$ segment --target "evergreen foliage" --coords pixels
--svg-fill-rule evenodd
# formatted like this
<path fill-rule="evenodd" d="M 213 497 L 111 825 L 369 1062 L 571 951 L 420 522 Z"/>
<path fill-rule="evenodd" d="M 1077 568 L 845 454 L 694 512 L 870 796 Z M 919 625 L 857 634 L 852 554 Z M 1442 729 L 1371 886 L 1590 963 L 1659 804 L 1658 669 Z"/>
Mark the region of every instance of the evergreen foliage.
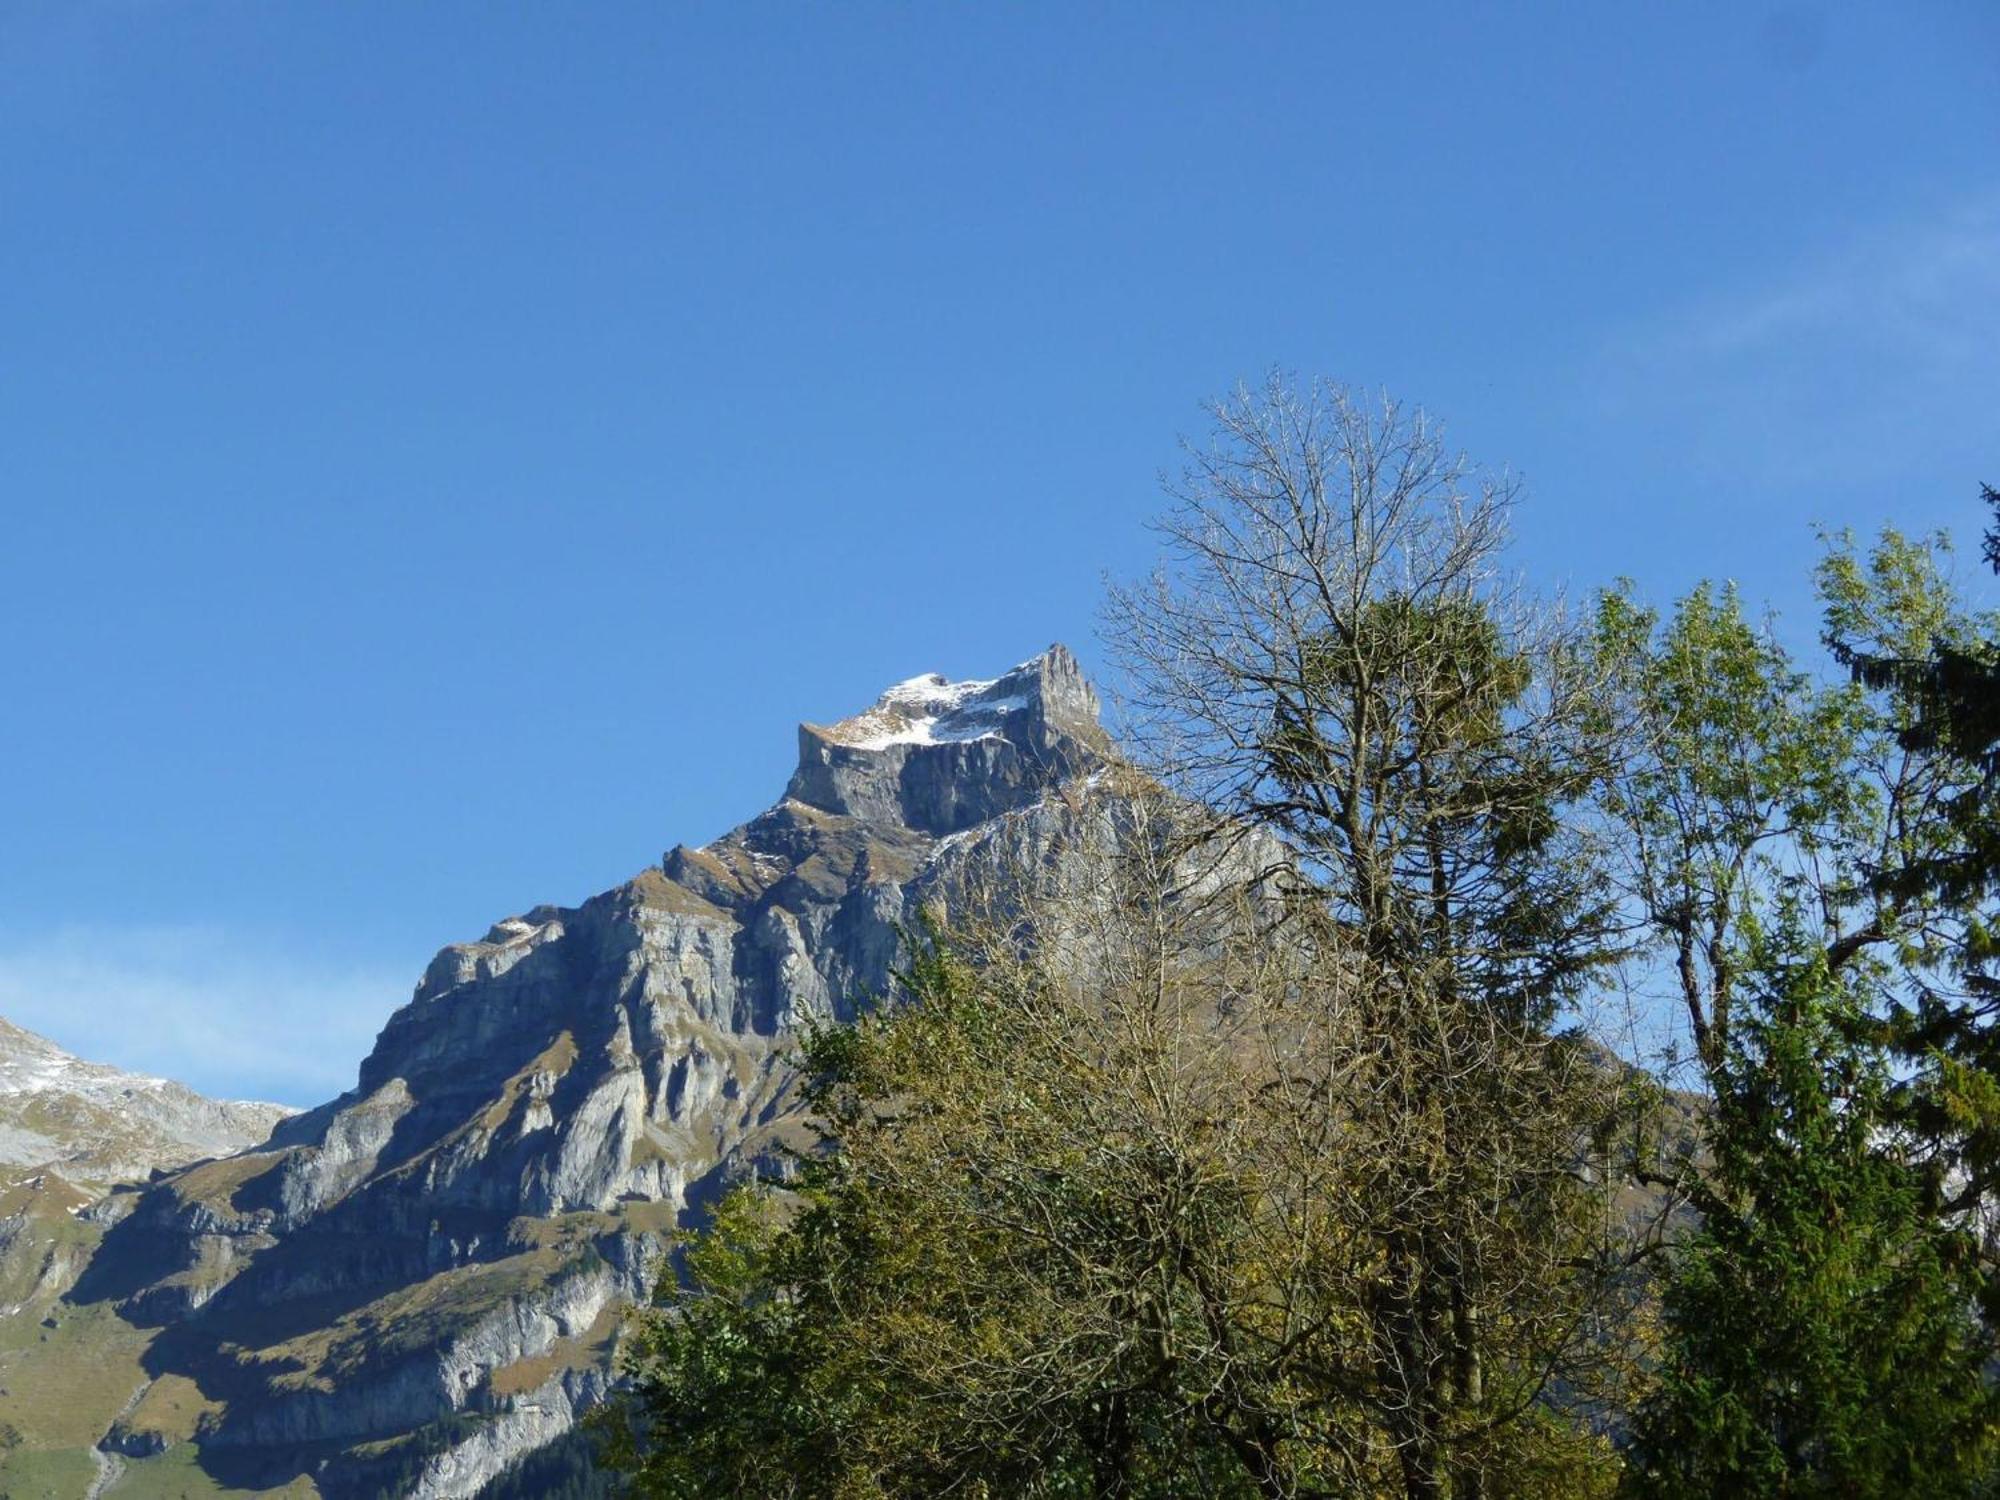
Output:
<path fill-rule="evenodd" d="M 1647 1496 L 1969 1495 L 1993 1480 L 1993 1341 L 1975 1313 L 1984 1289 L 1978 1186 L 1959 1173 L 1980 1130 L 1958 1059 L 1921 1038 L 1921 1017 L 1938 1017 L 1936 973 L 1981 928 L 1964 890 L 1946 890 L 1936 873 L 1964 863 L 1967 762 L 1918 727 L 1926 708 L 1902 678 L 1863 670 L 1854 683 L 1820 683 L 1743 616 L 1733 593 L 1699 589 L 1664 623 L 1615 594 L 1601 602 L 1599 639 L 1618 661 L 1637 752 L 1607 789 L 1606 805 L 1629 833 L 1631 889 L 1687 1016 L 1708 1108 L 1701 1156 L 1683 1161 L 1679 1181 L 1700 1226 L 1671 1256 L 1658 1387 L 1638 1412 L 1631 1489 Z M 1934 549 L 1888 531 L 1865 557 L 1838 538 L 1818 572 L 1828 637 L 1852 665 L 1863 642 L 1881 659 L 1915 660 L 1973 639 Z M 1982 1024 L 1959 1008 L 1969 1046 L 1991 1046 Z"/>
<path fill-rule="evenodd" d="M 1995 1405 L 1984 1370 L 1989 1348 L 1973 1312 L 1977 1273 L 1967 1238 L 1932 1216 L 1920 1176 L 1879 1136 L 1889 1076 L 1883 1057 L 1852 1039 L 1843 998 L 1819 954 L 1806 954 L 1789 973 L 1762 974 L 1774 987 L 1739 1028 L 1715 1085 L 1711 1168 L 1692 1187 L 1701 1227 L 1675 1251 L 1658 1388 L 1639 1413 L 1633 1458 L 1635 1494 L 1674 1500 L 1714 1496 L 1832 1497 L 1891 1496 L 1938 1500 L 1972 1494 L 1992 1473 Z"/>
<path fill-rule="evenodd" d="M 1939 610 L 1916 630 L 1882 631 L 1850 601 L 1889 587 L 1916 594 L 1914 551 L 1891 538 L 1864 569 L 1845 551 L 1835 553 L 1822 575 L 1838 606 L 1829 615 L 1827 638 L 1832 653 L 1893 712 L 1896 745 L 1912 761 L 1937 768 L 1941 784 L 1906 857 L 1871 866 L 1865 877 L 1885 906 L 1922 913 L 1924 930 L 1905 963 L 1903 993 L 1869 1020 L 1905 1066 L 1891 1100 L 1897 1119 L 1932 1149 L 1933 1193 L 1946 1211 L 1972 1212 L 2000 1185 L 2000 922 L 1995 916 L 2000 893 L 2000 622 Z M 2000 573 L 2000 492 L 1984 485 L 1981 493 L 1997 519 L 1986 537 L 1985 558 Z M 1989 1318 L 2000 1319 L 2000 1283 L 1988 1288 Z"/>

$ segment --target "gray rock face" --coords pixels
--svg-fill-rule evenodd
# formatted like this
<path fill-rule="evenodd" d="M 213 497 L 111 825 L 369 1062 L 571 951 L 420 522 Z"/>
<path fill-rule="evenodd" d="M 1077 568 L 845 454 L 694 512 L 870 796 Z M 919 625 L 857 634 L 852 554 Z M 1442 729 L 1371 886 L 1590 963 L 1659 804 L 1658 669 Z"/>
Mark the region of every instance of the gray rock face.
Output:
<path fill-rule="evenodd" d="M 518 1456 L 560 1435 L 604 1391 L 616 1308 L 638 1298 L 662 1261 L 663 1235 L 798 1132 L 787 1038 L 807 1020 L 847 1020 L 891 990 L 903 922 L 985 861 L 1031 858 L 1070 816 L 1057 790 L 1102 761 L 1096 699 L 1069 652 L 1058 646 L 989 683 L 913 678 L 841 724 L 800 727 L 798 766 L 779 804 L 707 846 L 672 848 L 657 866 L 575 908 L 538 907 L 437 954 L 405 1006 L 389 1018 L 349 1094 L 283 1123 L 260 1148 L 175 1175 L 103 1210 L 112 1228 L 76 1296 L 115 1301 L 132 1320 L 167 1326 L 151 1356 L 160 1369 L 192 1377 L 217 1407 L 200 1436 L 202 1461 L 233 1484 L 272 1485 L 309 1470 L 323 1492 L 471 1496 Z"/>

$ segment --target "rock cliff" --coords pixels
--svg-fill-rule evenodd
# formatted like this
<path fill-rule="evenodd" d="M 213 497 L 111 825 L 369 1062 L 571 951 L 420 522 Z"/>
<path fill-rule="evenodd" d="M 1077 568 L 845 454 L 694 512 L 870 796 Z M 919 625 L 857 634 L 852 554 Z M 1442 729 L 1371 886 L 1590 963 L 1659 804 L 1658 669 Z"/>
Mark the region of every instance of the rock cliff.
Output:
<path fill-rule="evenodd" d="M 1104 755 L 1096 698 L 1069 652 L 1058 646 L 990 682 L 910 679 L 849 720 L 800 727 L 798 765 L 777 805 L 708 845 L 672 847 L 657 865 L 577 907 L 536 906 L 438 954 L 340 1098 L 282 1123 L 256 1147 L 112 1194 L 83 1212 L 102 1235 L 61 1316 L 114 1318 L 143 1343 L 141 1382 L 107 1423 L 102 1449 L 125 1463 L 154 1463 L 188 1442 L 209 1481 L 261 1492 L 310 1484 L 324 1495 L 474 1496 L 521 1456 L 562 1435 L 606 1387 L 619 1313 L 659 1274 L 669 1233 L 798 1132 L 787 1038 L 807 1020 L 847 1020 L 891 990 L 903 923 L 987 864 L 1037 857 L 1072 815 L 1062 791 Z"/>

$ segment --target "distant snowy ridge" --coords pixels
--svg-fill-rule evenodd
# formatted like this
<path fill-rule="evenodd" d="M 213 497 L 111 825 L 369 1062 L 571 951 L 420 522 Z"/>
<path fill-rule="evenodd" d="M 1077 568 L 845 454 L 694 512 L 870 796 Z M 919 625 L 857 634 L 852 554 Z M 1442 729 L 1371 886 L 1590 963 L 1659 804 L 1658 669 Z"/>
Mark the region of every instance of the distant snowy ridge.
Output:
<path fill-rule="evenodd" d="M 75 1181 L 102 1183 L 231 1153 L 261 1142 L 291 1110 L 271 1103 L 211 1100 L 172 1080 L 135 1073 L 78 1058 L 49 1040 L 0 1018 L 0 1168 L 52 1169 Z"/>

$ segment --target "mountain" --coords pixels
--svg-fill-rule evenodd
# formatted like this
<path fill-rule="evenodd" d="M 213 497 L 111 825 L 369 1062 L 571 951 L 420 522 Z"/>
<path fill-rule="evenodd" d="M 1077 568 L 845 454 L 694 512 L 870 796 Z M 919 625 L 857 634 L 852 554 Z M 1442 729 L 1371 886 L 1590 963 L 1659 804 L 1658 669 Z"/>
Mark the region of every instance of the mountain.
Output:
<path fill-rule="evenodd" d="M 733 1180 L 800 1137 L 788 1039 L 807 1021 L 847 1020 L 891 989 L 904 923 L 988 868 L 1046 858 L 1077 815 L 1071 786 L 1103 759 L 1096 696 L 1059 645 L 990 682 L 911 678 L 843 722 L 800 726 L 797 768 L 777 805 L 706 846 L 671 848 L 657 865 L 576 907 L 537 906 L 437 955 L 340 1098 L 282 1123 L 256 1147 L 112 1192 L 76 1215 L 88 1261 L 33 1343 L 0 1350 L 0 1416 L 26 1438 L 0 1465 L 0 1482 L 18 1494 L 63 1463 L 103 1495 L 258 1493 L 438 1497 L 537 1492 L 516 1464 L 562 1438 L 608 1387 L 621 1314 L 661 1274 L 670 1238 Z"/>
<path fill-rule="evenodd" d="M 85 1061 L 35 1034 L 0 1018 L 0 1495 L 79 1495 L 94 1474 L 88 1448 L 97 1435 L 69 1409 L 71 1393 L 91 1390 L 100 1356 L 119 1342 L 95 1337 L 118 1322 L 106 1314 L 74 1322 L 87 1335 L 79 1342 L 51 1335 L 57 1299 L 85 1268 L 102 1232 L 88 1218 L 92 1206 L 114 1184 L 143 1182 L 161 1171 L 235 1153 L 262 1142 L 291 1111 L 273 1104 L 212 1101 L 175 1082 Z M 50 1450 L 20 1444 L 23 1433 Z"/>
<path fill-rule="evenodd" d="M 0 1180 L 53 1172 L 80 1186 L 108 1185 L 121 1179 L 144 1178 L 156 1169 L 178 1167 L 203 1158 L 228 1155 L 263 1141 L 292 1110 L 273 1104 L 210 1100 L 175 1082 L 84 1061 L 39 1036 L 0 1018 Z"/>

